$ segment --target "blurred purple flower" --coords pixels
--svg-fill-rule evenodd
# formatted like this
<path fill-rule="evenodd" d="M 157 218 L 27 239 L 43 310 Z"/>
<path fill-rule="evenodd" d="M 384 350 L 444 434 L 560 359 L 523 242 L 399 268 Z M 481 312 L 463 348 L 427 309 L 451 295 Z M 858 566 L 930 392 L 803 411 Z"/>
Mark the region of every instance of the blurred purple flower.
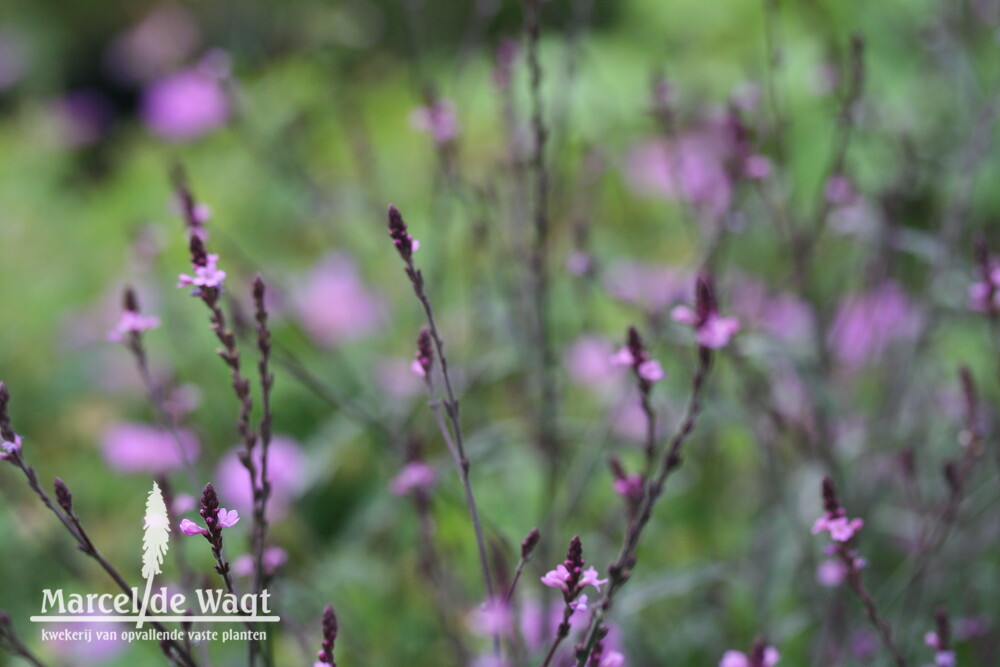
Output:
<path fill-rule="evenodd" d="M 745 176 L 752 180 L 761 180 L 769 178 L 772 171 L 772 167 L 770 159 L 763 155 L 755 154 L 749 156 L 744 162 L 743 168 Z"/>
<path fill-rule="evenodd" d="M 812 528 L 812 533 L 817 534 L 824 531 L 829 532 L 832 539 L 838 542 L 848 542 L 864 525 L 864 520 L 859 518 L 849 519 L 843 513 L 834 515 L 829 512 L 825 512 L 822 516 L 817 519 Z"/>
<path fill-rule="evenodd" d="M 22 440 L 20 435 L 15 434 L 14 441 L 4 441 L 0 442 L 0 460 L 6 460 L 13 452 L 20 452 L 22 447 Z"/>
<path fill-rule="evenodd" d="M 768 646 L 763 649 L 763 654 L 762 659 L 755 662 L 751 657 L 741 651 L 731 650 L 726 651 L 719 663 L 719 667 L 772 667 L 780 661 L 780 654 L 773 646 Z"/>
<path fill-rule="evenodd" d="M 604 386 L 619 373 L 612 360 L 614 349 L 610 342 L 600 337 L 585 335 L 575 340 L 567 349 L 563 357 L 563 363 L 570 378 L 575 382 L 583 385 Z"/>
<path fill-rule="evenodd" d="M 94 90 L 75 90 L 69 92 L 63 97 L 53 103 L 52 109 L 56 122 L 60 142 L 67 147 L 80 147 L 92 144 L 101 139 L 110 126 L 114 115 L 112 104 L 104 94 Z"/>
<path fill-rule="evenodd" d="M 841 303 L 827 337 L 827 344 L 839 362 L 851 370 L 855 370 L 880 356 L 892 341 L 915 338 L 919 331 L 921 318 L 904 291 L 894 282 L 886 281 L 868 292 L 849 297 Z"/>
<path fill-rule="evenodd" d="M 489 600 L 470 613 L 467 618 L 467 625 L 472 633 L 486 637 L 501 635 L 509 635 L 513 632 L 514 624 L 514 616 L 509 604 L 501 598 Z"/>
<path fill-rule="evenodd" d="M 282 566 L 287 562 L 287 554 L 281 547 L 268 547 L 264 552 L 262 561 L 265 574 L 272 575 Z M 239 576 L 248 576 L 253 574 L 255 565 L 253 556 L 247 554 L 243 554 L 233 561 L 232 569 L 233 573 Z"/>
<path fill-rule="evenodd" d="M 745 276 L 733 282 L 731 299 L 733 312 L 751 327 L 761 329 L 783 343 L 794 343 L 809 340 L 812 334 L 814 323 L 813 313 L 808 303 L 791 293 L 769 294 L 767 287 L 759 281 Z"/>
<path fill-rule="evenodd" d="M 108 340 L 112 342 L 120 342 L 124 341 L 129 333 L 140 333 L 158 327 L 160 322 L 158 317 L 152 316 L 145 316 L 137 312 L 129 310 L 122 311 L 121 319 L 108 334 Z"/>
<path fill-rule="evenodd" d="M 379 330 L 386 320 L 386 309 L 382 298 L 366 287 L 355 262 L 350 256 L 338 251 L 328 255 L 317 264 L 303 284 L 293 290 L 294 307 L 305 331 L 318 343 L 325 346 L 333 346 L 343 341 L 354 340 L 371 334 Z"/>
<path fill-rule="evenodd" d="M 168 141 L 186 141 L 194 139 L 225 124 L 229 117 L 229 102 L 219 80 L 199 68 L 190 68 L 176 73 L 154 82 L 144 92 L 141 108 L 142 118 L 151 131 L 159 137 Z"/>
<path fill-rule="evenodd" d="M 428 490 L 436 484 L 438 476 L 435 469 L 422 461 L 412 461 L 407 463 L 391 482 L 390 486 L 392 493 L 398 496 L 406 495 L 416 490 Z"/>
<path fill-rule="evenodd" d="M 851 181 L 845 176 L 840 173 L 829 178 L 826 182 L 824 188 L 824 193 L 828 202 L 835 205 L 842 206 L 851 204 L 856 200 L 857 194 Z"/>
<path fill-rule="evenodd" d="M 169 432 L 146 424 L 131 422 L 117 422 L 104 429 L 100 439 L 103 456 L 110 466 L 122 472 L 162 473 L 179 468 L 196 459 L 200 449 L 197 438 L 189 431 L 182 429 L 177 430 L 177 439 Z"/>
<path fill-rule="evenodd" d="M 629 261 L 623 261 L 612 265 L 605 275 L 605 287 L 612 297 L 621 301 L 632 304 L 651 312 L 658 312 L 687 297 L 690 289 L 691 274 L 672 267 Z"/>
<path fill-rule="evenodd" d="M 181 5 L 170 2 L 155 7 L 137 23 L 113 40 L 105 55 L 105 63 L 108 70 L 119 79 L 135 82 L 145 81 L 165 74 L 177 66 L 193 53 L 200 37 L 196 21 L 190 12 Z"/>
<path fill-rule="evenodd" d="M 728 209 L 732 195 L 732 184 L 725 164 L 730 158 L 730 148 L 723 132 L 711 127 L 691 132 L 675 141 L 658 140 L 649 142 L 633 150 L 628 159 L 627 174 L 633 189 L 642 194 L 662 196 L 670 200 L 684 199 L 701 212 L 712 217 L 718 217 Z"/>
<path fill-rule="evenodd" d="M 844 580 L 847 573 L 844 564 L 838 560 L 834 559 L 824 559 L 818 566 L 816 572 L 816 578 L 818 583 L 823 586 L 831 588 L 839 586 Z"/>
<path fill-rule="evenodd" d="M 408 399 L 424 391 L 423 382 L 415 375 L 412 369 L 412 360 L 400 359 L 385 359 L 375 365 L 375 379 L 380 389 L 397 399 Z"/>
<path fill-rule="evenodd" d="M 411 112 L 409 119 L 411 126 L 418 131 L 429 133 L 437 144 L 445 144 L 454 140 L 460 132 L 454 105 L 450 100 L 442 99 L 437 99 L 431 105 L 419 107 Z"/>
<path fill-rule="evenodd" d="M 274 520 L 286 515 L 292 502 L 305 489 L 307 465 L 306 459 L 298 443 L 288 436 L 275 435 L 268 449 L 268 475 L 272 492 L 267 506 L 268 518 Z M 227 499 L 234 507 L 247 512 L 253 512 L 253 501 L 249 475 L 239 458 L 243 446 L 238 446 L 223 457 L 216 469 L 216 478 L 220 496 Z M 261 446 L 253 449 L 253 459 L 258 480 L 261 473 Z"/>
<path fill-rule="evenodd" d="M 121 637 L 128 626 L 121 623 L 94 622 L 73 623 L 63 626 L 51 626 L 56 638 L 46 643 L 61 664 L 86 664 L 90 665 L 107 664 L 124 651 L 128 645 Z M 72 637 L 75 632 L 90 631 L 92 635 L 90 640 L 71 640 L 60 637 Z M 110 631 L 108 638 L 97 633 Z M 61 635 L 60 630 L 67 630 L 66 635 Z"/>

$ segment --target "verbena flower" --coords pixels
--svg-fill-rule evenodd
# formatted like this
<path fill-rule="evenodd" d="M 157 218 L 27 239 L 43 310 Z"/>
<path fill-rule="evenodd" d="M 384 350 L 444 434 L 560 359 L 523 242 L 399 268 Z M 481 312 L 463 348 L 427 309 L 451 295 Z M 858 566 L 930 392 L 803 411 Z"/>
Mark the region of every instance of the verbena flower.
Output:
<path fill-rule="evenodd" d="M 269 547 L 264 551 L 263 558 L 263 564 L 264 572 L 269 575 L 273 575 L 277 570 L 287 562 L 288 558 L 287 554 L 281 547 Z M 248 554 L 240 555 L 233 563 L 232 568 L 233 573 L 242 576 L 251 576 L 254 572 L 255 564 L 253 556 Z"/>
<path fill-rule="evenodd" d="M 217 521 L 216 525 L 218 530 L 234 526 L 239 522 L 240 518 L 237 511 L 219 507 L 216 514 Z M 199 535 L 210 536 L 211 531 L 201 527 L 189 519 L 183 519 L 179 525 L 179 529 L 186 535 L 190 536 Z M 212 516 L 205 516 L 206 523 L 212 523 Z"/>
<path fill-rule="evenodd" d="M 347 341 L 357 340 L 374 333 L 386 323 L 388 310 L 384 298 L 366 284 L 357 262 L 352 256 L 342 252 L 333 252 L 323 257 L 295 287 L 290 294 L 296 317 L 312 340 L 323 346 L 332 347 Z"/>
<path fill-rule="evenodd" d="M 186 463 L 196 460 L 200 451 L 198 439 L 192 432 L 185 429 L 176 429 L 173 433 L 147 424 L 132 422 L 115 422 L 105 428 L 100 435 L 100 446 L 104 458 L 111 467 L 122 472 L 137 473 L 163 473 L 183 467 Z"/>
<path fill-rule="evenodd" d="M 457 138 L 459 131 L 459 126 L 454 105 L 450 100 L 438 99 L 433 101 L 430 105 L 419 107 L 411 112 L 409 119 L 411 126 L 416 130 L 430 134 L 437 144 L 448 144 Z"/>
<path fill-rule="evenodd" d="M 514 624 L 514 614 L 508 603 L 499 597 L 486 602 L 469 614 L 467 621 L 470 631 L 480 636 L 489 637 L 500 635 L 509 635 L 513 632 Z"/>
<path fill-rule="evenodd" d="M 7 459 L 13 453 L 21 451 L 22 444 L 22 440 L 20 435 L 15 434 L 14 441 L 9 441 L 5 440 L 0 443 L 0 460 Z"/>
<path fill-rule="evenodd" d="M 839 542 L 847 542 L 864 526 L 864 520 L 859 518 L 851 519 L 842 514 L 836 515 L 827 512 L 816 520 L 812 528 L 812 533 L 815 534 L 825 531 L 829 532 L 832 539 Z"/>
<path fill-rule="evenodd" d="M 225 271 L 218 269 L 217 264 L 219 258 L 219 254 L 206 254 L 204 264 L 193 264 L 194 276 L 184 274 L 180 274 L 178 280 L 177 287 L 182 287 L 191 286 L 205 288 L 217 288 L 221 287 L 226 275 Z"/>
<path fill-rule="evenodd" d="M 140 111 L 143 121 L 154 134 L 163 139 L 178 142 L 192 140 L 225 124 L 230 114 L 229 102 L 218 78 L 200 68 L 192 68 L 168 76 L 152 84 L 144 93 Z"/>
<path fill-rule="evenodd" d="M 404 467 L 390 483 L 391 492 L 398 496 L 406 495 L 418 490 L 428 490 L 436 484 L 438 477 L 435 469 L 422 461 L 410 461 Z"/>
<path fill-rule="evenodd" d="M 130 310 L 123 311 L 119 321 L 111 331 L 107 335 L 108 340 L 112 342 L 121 342 L 125 340 L 130 333 L 141 333 L 158 327 L 160 323 L 159 317 L 153 316 L 145 316 L 138 312 Z"/>
<path fill-rule="evenodd" d="M 714 288 L 708 275 L 702 275 L 697 278 L 695 308 L 680 304 L 671 310 L 671 318 L 678 322 L 695 328 L 697 342 L 703 348 L 718 349 L 727 345 L 740 328 L 739 320 L 734 317 L 725 317 L 719 314 Z"/>

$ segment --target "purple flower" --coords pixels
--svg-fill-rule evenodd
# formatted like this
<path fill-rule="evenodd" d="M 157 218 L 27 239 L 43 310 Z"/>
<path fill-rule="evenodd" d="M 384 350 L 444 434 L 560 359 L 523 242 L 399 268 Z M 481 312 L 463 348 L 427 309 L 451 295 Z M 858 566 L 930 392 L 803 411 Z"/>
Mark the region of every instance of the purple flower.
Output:
<path fill-rule="evenodd" d="M 616 478 L 613 483 L 614 492 L 632 502 L 637 502 L 642 496 L 644 489 L 644 483 L 642 474 L 634 473 Z"/>
<path fill-rule="evenodd" d="M 604 339 L 594 336 L 584 336 L 579 338 L 568 347 L 563 357 L 563 363 L 570 378 L 579 384 L 590 385 L 600 388 L 606 386 L 609 380 L 616 374 L 612 358 L 614 354 L 612 345 Z"/>
<path fill-rule="evenodd" d="M 217 530 L 234 526 L 238 523 L 240 518 L 237 511 L 219 507 L 216 514 L 217 522 L 216 526 Z M 179 523 L 179 528 L 184 534 L 189 536 L 202 535 L 208 538 L 211 534 L 209 530 L 202 528 L 192 521 L 188 519 L 184 519 Z M 205 516 L 206 523 L 212 524 L 211 516 Z"/>
<path fill-rule="evenodd" d="M 226 272 L 218 269 L 217 264 L 219 258 L 219 254 L 206 254 L 204 265 L 194 264 L 193 268 L 195 275 L 180 274 L 178 280 L 177 287 L 195 286 L 201 288 L 220 288 L 226 276 Z"/>
<path fill-rule="evenodd" d="M 750 155 L 745 161 L 743 166 L 745 176 L 750 179 L 755 180 L 763 180 L 767 178 L 771 175 L 772 167 L 770 160 L 765 156 L 761 155 Z"/>
<path fill-rule="evenodd" d="M 151 131 L 161 138 L 170 141 L 189 141 L 225 124 L 229 116 L 229 102 L 218 79 L 199 68 L 192 68 L 175 73 L 154 83 L 145 91 L 141 105 L 141 116 Z"/>
<path fill-rule="evenodd" d="M 817 534 L 821 532 L 826 531 L 830 533 L 832 539 L 838 542 L 847 542 L 863 527 L 864 523 L 863 519 L 858 518 L 850 519 L 843 515 L 831 515 L 831 513 L 827 512 L 816 520 L 812 528 L 812 533 Z"/>
<path fill-rule="evenodd" d="M 268 477 L 271 487 L 271 494 L 267 507 L 268 519 L 277 519 L 286 515 L 292 502 L 305 490 L 308 464 L 299 444 L 289 436 L 275 435 L 268 448 Z M 253 512 L 253 499 L 248 472 L 239 459 L 243 446 L 237 446 L 222 458 L 216 469 L 217 485 L 222 496 L 237 509 L 247 512 Z M 260 484 L 262 448 L 258 446 L 252 451 L 258 488 Z"/>
<path fill-rule="evenodd" d="M 12 453 L 21 451 L 22 443 L 21 435 L 15 434 L 14 441 L 5 441 L 0 442 L 0 460 L 6 460 Z"/>
<path fill-rule="evenodd" d="M 589 567 L 582 575 L 579 582 L 579 587 L 582 588 L 587 585 L 592 585 L 600 592 L 600 586 L 607 583 L 608 579 L 599 579 L 597 570 L 593 567 Z"/>
<path fill-rule="evenodd" d="M 231 527 L 237 524 L 240 518 L 236 510 L 228 510 L 220 507 L 218 511 L 218 527 Z"/>
<path fill-rule="evenodd" d="M 391 481 L 390 486 L 392 493 L 398 496 L 406 495 L 418 490 L 428 490 L 436 484 L 438 475 L 435 469 L 422 461 L 412 461 L 407 463 L 395 478 Z"/>
<path fill-rule="evenodd" d="M 856 197 L 856 192 L 850 180 L 840 173 L 829 178 L 825 185 L 824 193 L 828 202 L 835 205 L 847 205 L 853 203 Z"/>
<path fill-rule="evenodd" d="M 567 567 L 560 563 L 555 569 L 548 572 L 540 579 L 544 585 L 555 588 L 559 588 L 565 591 L 569 591 L 569 586 L 572 576 Z"/>
<path fill-rule="evenodd" d="M 457 137 L 459 130 L 454 104 L 450 100 L 436 99 L 431 105 L 419 107 L 411 112 L 409 119 L 411 126 L 416 130 L 430 134 L 437 144 L 446 144 L 452 141 Z"/>
<path fill-rule="evenodd" d="M 618 350 L 610 359 L 611 365 L 631 366 L 640 381 L 640 389 L 645 394 L 649 392 L 652 383 L 663 379 L 666 375 L 659 362 L 650 358 L 641 337 L 634 327 L 629 327 L 626 339 L 626 345 Z"/>
<path fill-rule="evenodd" d="M 724 317 L 719 314 L 713 287 L 708 277 L 702 276 L 697 279 L 696 286 L 696 303 L 694 308 L 683 305 L 676 306 L 671 312 L 671 318 L 678 322 L 695 328 L 697 342 L 701 347 L 711 349 L 718 349 L 727 345 L 740 327 L 739 321 L 734 317 Z"/>
<path fill-rule="evenodd" d="M 120 471 L 134 473 L 150 473 L 157 474 L 180 468 L 196 459 L 199 453 L 199 443 L 194 434 L 184 429 L 178 429 L 175 436 L 170 432 L 146 424 L 131 422 L 116 422 L 106 428 L 101 435 L 100 442 L 103 455 L 110 466 Z"/>
<path fill-rule="evenodd" d="M 287 562 L 287 553 L 279 547 L 268 547 L 264 552 L 262 561 L 265 573 L 272 576 L 277 570 Z M 255 564 L 253 556 L 247 554 L 243 554 L 234 561 L 232 567 L 232 571 L 239 576 L 248 576 L 254 573 Z"/>
<path fill-rule="evenodd" d="M 509 635 L 513 632 L 514 622 L 514 616 L 510 606 L 502 599 L 498 598 L 489 600 L 468 615 L 467 621 L 470 631 L 478 635 L 487 637 L 499 635 Z"/>
<path fill-rule="evenodd" d="M 831 588 L 839 586 L 844 580 L 847 574 L 844 564 L 838 560 L 832 559 L 824 559 L 818 566 L 816 572 L 816 578 L 819 584 L 825 587 Z"/>
<path fill-rule="evenodd" d="M 294 307 L 300 322 L 308 335 L 320 345 L 331 347 L 343 342 L 359 339 L 377 332 L 386 321 L 386 309 L 382 298 L 367 287 L 353 258 L 345 253 L 335 252 L 322 258 L 302 283 L 293 290 Z"/>
<path fill-rule="evenodd" d="M 604 653 L 598 666 L 599 667 L 623 667 L 625 664 L 625 656 L 621 653 L 617 651 L 609 651 Z"/>
<path fill-rule="evenodd" d="M 726 168 L 726 163 L 730 157 L 731 148 L 721 127 L 708 127 L 683 136 L 675 141 L 653 141 L 634 149 L 629 157 L 627 171 L 629 181 L 633 188 L 641 194 L 656 195 L 673 200 L 682 199 L 688 201 L 700 212 L 710 217 L 717 217 L 727 210 L 732 198 L 732 183 Z"/>
<path fill-rule="evenodd" d="M 892 341 L 914 338 L 919 333 L 920 317 L 904 291 L 894 282 L 886 281 L 868 292 L 850 297 L 843 301 L 838 310 L 827 336 L 827 344 L 839 362 L 851 370 L 856 370 L 880 356 Z"/>
<path fill-rule="evenodd" d="M 733 650 L 726 651 L 719 663 L 719 667 L 772 667 L 778 663 L 780 659 L 780 654 L 773 646 L 765 646 L 760 652 L 760 658 L 756 660 L 744 653 L 739 651 Z"/>
<path fill-rule="evenodd" d="M 122 311 L 121 319 L 107 335 L 108 340 L 112 342 L 120 342 L 125 341 L 129 333 L 140 333 L 158 327 L 160 323 L 159 318 L 154 316 L 145 316 L 135 311 L 129 310 Z"/>
<path fill-rule="evenodd" d="M 188 536 L 203 535 L 208 535 L 208 531 L 202 528 L 189 519 L 184 518 L 179 525 L 179 530 Z"/>

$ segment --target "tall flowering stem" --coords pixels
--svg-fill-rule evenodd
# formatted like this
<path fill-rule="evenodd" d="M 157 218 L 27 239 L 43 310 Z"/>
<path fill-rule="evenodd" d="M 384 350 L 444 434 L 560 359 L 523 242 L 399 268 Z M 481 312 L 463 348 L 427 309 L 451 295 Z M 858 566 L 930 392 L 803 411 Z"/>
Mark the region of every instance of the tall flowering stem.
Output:
<path fill-rule="evenodd" d="M 8 410 L 10 395 L 5 383 L 0 383 L 0 461 L 6 461 L 21 471 L 25 478 L 29 487 L 49 510 L 53 512 L 77 543 L 77 547 L 82 553 L 95 560 L 120 589 L 128 595 L 132 596 L 132 588 L 96 547 L 87 533 L 74 509 L 72 495 L 68 487 L 62 480 L 57 478 L 54 485 L 55 500 L 43 489 L 33 468 L 26 462 L 22 449 L 22 438 L 13 431 Z M 174 640 L 166 640 L 160 644 L 163 652 L 173 664 L 185 667 L 196 667 L 196 663 L 188 650 Z M 153 621 L 152 626 L 159 631 L 166 632 L 165 626 Z"/>
<path fill-rule="evenodd" d="M 271 485 L 268 475 L 268 454 L 272 436 L 272 425 L 271 392 L 275 378 L 270 369 L 271 345 L 271 334 L 268 324 L 268 314 L 265 304 L 265 284 L 259 274 L 255 279 L 253 287 L 257 340 L 259 354 L 258 367 L 261 389 L 261 403 L 262 413 L 259 425 L 261 452 L 260 477 L 259 484 L 254 484 L 254 519 L 253 536 L 254 558 L 254 589 L 257 594 L 261 593 L 265 585 L 264 553 L 268 526 L 266 513 L 267 503 L 271 493 Z"/>
<path fill-rule="evenodd" d="M 186 472 L 193 487 L 197 488 L 193 471 L 193 463 L 190 459 L 190 454 L 178 431 L 177 420 L 166 407 L 163 388 L 153 379 L 143 338 L 145 331 L 158 325 L 158 319 L 142 315 L 138 297 L 133 287 L 126 287 L 123 294 L 123 312 L 119 324 L 109 335 L 109 339 L 123 343 L 135 360 L 138 371 L 158 421 L 169 432 L 177 447 Z"/>
<path fill-rule="evenodd" d="M 644 530 L 652 515 L 652 510 L 663 491 L 664 486 L 670 474 L 682 464 L 681 450 L 684 444 L 693 431 L 701 410 L 702 393 L 711 365 L 713 350 L 701 345 L 698 349 L 698 364 L 693 377 L 689 401 L 684 415 L 661 457 L 655 474 L 648 480 L 642 497 L 634 514 L 628 523 L 622 546 L 617 557 L 609 567 L 609 585 L 592 612 L 590 624 L 584 638 L 576 649 L 577 667 L 584 667 L 597 642 L 608 632 L 604 621 L 610 611 L 616 594 L 628 580 L 637 559 L 636 552 Z"/>
<path fill-rule="evenodd" d="M 541 22 L 541 0 L 524 0 L 524 31 L 526 35 L 531 110 L 532 152 L 530 166 L 533 178 L 533 217 L 534 236 L 529 255 L 529 264 L 535 313 L 535 348 L 538 353 L 539 400 L 537 408 L 537 445 L 546 456 L 549 466 L 549 485 L 554 487 L 559 465 L 559 446 L 556 421 L 558 395 L 553 370 L 556 364 L 549 323 L 549 274 L 547 262 L 550 246 L 551 226 L 548 208 L 549 190 L 549 175 L 546 163 L 546 148 L 549 134 L 543 114 L 542 75 L 540 52 Z M 550 487 L 550 494 L 556 490 Z"/>
<path fill-rule="evenodd" d="M 586 609 L 587 596 L 582 593 L 588 584 L 598 588 L 608 580 L 600 580 L 593 566 L 584 572 L 585 561 L 582 554 L 582 544 L 579 536 L 574 536 L 567 550 L 565 560 L 554 570 L 548 572 L 541 580 L 545 585 L 562 590 L 565 605 L 560 623 L 557 628 L 556 635 L 540 667 L 549 667 L 559 647 L 570 631 L 570 618 L 578 608 Z M 603 632 L 599 639 L 607 633 Z"/>
<path fill-rule="evenodd" d="M 254 508 L 253 542 L 255 563 L 255 589 L 263 580 L 262 553 L 266 532 L 264 518 L 266 478 L 258 475 L 253 455 L 259 437 L 250 420 L 253 407 L 250 382 L 243 374 L 239 347 L 235 335 L 228 325 L 226 315 L 220 304 L 225 273 L 217 267 L 218 255 L 208 253 L 204 244 L 205 234 L 192 196 L 184 181 L 182 173 L 178 171 L 175 175 L 175 184 L 182 207 L 182 212 L 190 232 L 189 245 L 193 275 L 180 275 L 178 287 L 192 287 L 191 293 L 202 301 L 210 311 L 210 327 L 222 346 L 217 353 L 230 370 L 232 386 L 239 404 L 237 429 L 243 441 L 243 448 L 238 458 L 249 474 Z M 261 324 L 258 311 L 258 345 L 262 347 L 262 385 L 271 382 L 268 372 L 268 365 L 270 349 L 269 333 L 265 341 L 260 339 L 260 327 L 266 328 L 266 316 Z M 254 640 L 250 645 L 250 664 L 255 665 L 260 645 Z M 270 416 L 268 407 L 263 417 L 270 438 Z M 263 289 L 260 293 L 260 308 L 263 301 Z M 254 291 L 256 302 L 258 289 L 255 283 Z M 263 358 L 265 347 L 268 354 L 267 360 Z M 270 663 L 269 656 L 265 656 L 265 662 Z M 269 392 L 270 386 L 263 390 Z"/>
<path fill-rule="evenodd" d="M 460 404 L 454 392 L 444 349 L 444 343 L 439 333 L 430 301 L 426 293 L 423 275 L 413 262 L 413 255 L 420 243 L 410 235 L 406 224 L 399 210 L 391 204 L 388 209 L 388 227 L 389 235 L 405 265 L 405 272 L 424 311 L 427 323 L 418 340 L 418 362 L 424 370 L 423 375 L 433 414 L 462 482 L 466 502 L 474 532 L 487 599 L 494 599 L 494 588 L 489 565 L 482 525 L 469 476 L 470 464 L 466 456 L 460 414 Z M 437 400 L 434 393 L 431 351 L 438 358 L 445 391 L 444 400 Z M 499 652 L 499 635 L 493 637 L 495 652 Z"/>
<path fill-rule="evenodd" d="M 848 585 L 861 602 L 865 610 L 868 620 L 878 633 L 885 648 L 891 655 L 897 667 L 906 667 L 908 663 L 893 639 L 891 628 L 887 620 L 880 615 L 874 599 L 863 583 L 861 571 L 865 561 L 859 557 L 856 550 L 851 546 L 854 535 L 864 525 L 861 519 L 848 519 L 838 496 L 833 481 L 828 477 L 824 477 L 822 484 L 822 494 L 825 513 L 817 521 L 813 528 L 813 532 L 827 531 L 831 535 L 833 552 L 844 566 Z"/>

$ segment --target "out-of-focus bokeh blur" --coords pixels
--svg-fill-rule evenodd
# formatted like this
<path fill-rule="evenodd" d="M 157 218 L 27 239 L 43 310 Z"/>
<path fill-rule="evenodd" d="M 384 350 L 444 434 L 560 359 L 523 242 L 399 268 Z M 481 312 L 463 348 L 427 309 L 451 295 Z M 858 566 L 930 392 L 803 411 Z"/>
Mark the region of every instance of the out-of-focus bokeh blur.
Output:
<path fill-rule="evenodd" d="M 272 585 L 286 626 L 274 643 L 279 665 L 309 664 L 319 644 L 321 607 L 333 601 L 340 619 L 338 665 L 457 665 L 445 625 L 464 636 L 471 657 L 489 650 L 469 616 L 484 595 L 460 485 L 410 366 L 423 316 L 384 228 L 386 204 L 397 204 L 411 227 L 462 398 L 473 480 L 498 570 L 513 569 L 522 536 L 544 522 L 544 562 L 531 563 L 517 591 L 518 646 L 536 661 L 555 624 L 530 623 L 558 600 L 537 581 L 579 533 L 588 562 L 603 572 L 618 550 L 625 521 L 605 460 L 613 453 L 638 470 L 645 427 L 632 382 L 609 361 L 632 323 L 669 374 L 653 394 L 666 433 L 682 413 L 696 356 L 692 334 L 669 318 L 671 306 L 691 302 L 694 272 L 706 266 L 716 275 L 722 310 L 740 317 L 741 332 L 716 358 L 704 415 L 654 517 L 633 577 L 615 605 L 613 639 L 632 665 L 707 665 L 763 636 L 782 651 L 782 665 L 887 665 L 876 636 L 809 528 L 820 511 L 819 478 L 835 475 L 851 516 L 864 515 L 865 578 L 915 665 L 934 660 L 923 638 L 940 603 L 960 622 L 959 665 L 997 665 L 998 603 L 995 444 L 966 482 L 954 532 L 915 579 L 907 578 L 949 493 L 940 465 L 962 456 L 957 439 L 966 427 L 957 367 L 971 365 L 988 425 L 1000 391 L 990 318 L 967 308 L 966 289 L 978 277 L 973 240 L 996 252 L 999 162 L 991 151 L 1000 99 L 1000 3 L 993 0 L 730 0 L 552 0 L 541 4 L 542 101 L 548 135 L 552 376 L 557 387 L 560 483 L 552 487 L 533 435 L 539 358 L 522 287 L 530 264 L 533 135 L 523 7 L 510 0 L 4 1 L 0 13 L 0 368 L 24 451 L 46 485 L 58 474 L 73 489 L 78 513 L 110 560 L 138 583 L 141 515 L 152 474 L 167 473 L 181 504 L 209 480 L 248 518 L 227 534 L 231 560 L 247 552 L 249 492 L 235 456 L 237 406 L 202 304 L 174 285 L 191 264 L 170 172 L 180 164 L 203 211 L 236 322 L 250 322 L 250 280 L 258 272 L 267 280 L 277 348 L 272 538 L 287 556 Z M 29 644 L 54 665 L 136 665 L 161 660 L 154 644 L 98 647 L 41 643 L 28 616 L 39 611 L 41 589 L 113 590 L 9 466 L 0 466 L 0 600 Z M 135 286 L 144 311 L 161 319 L 146 336 L 151 365 L 198 465 L 186 470 L 156 423 L 130 354 L 106 336 L 118 320 L 123 286 Z M 419 521 L 410 499 L 391 490 L 416 441 L 439 476 L 431 498 L 438 556 L 458 583 L 457 608 L 443 612 L 421 566 Z M 184 550 L 197 568 L 214 578 L 207 544 L 191 539 Z M 243 664 L 242 646 L 212 645 L 215 665 Z M 740 117 L 750 153 L 734 163 L 731 119 Z M 243 339 L 248 369 L 253 370 L 254 341 Z"/>

